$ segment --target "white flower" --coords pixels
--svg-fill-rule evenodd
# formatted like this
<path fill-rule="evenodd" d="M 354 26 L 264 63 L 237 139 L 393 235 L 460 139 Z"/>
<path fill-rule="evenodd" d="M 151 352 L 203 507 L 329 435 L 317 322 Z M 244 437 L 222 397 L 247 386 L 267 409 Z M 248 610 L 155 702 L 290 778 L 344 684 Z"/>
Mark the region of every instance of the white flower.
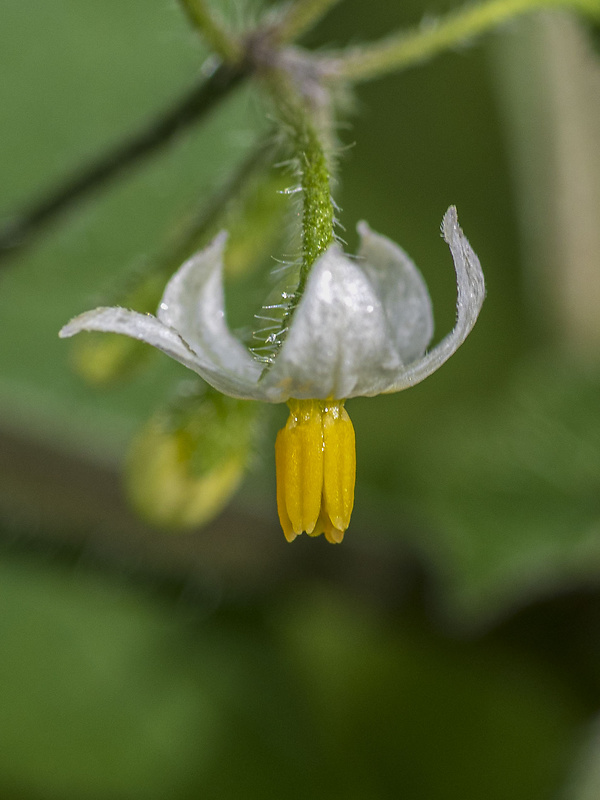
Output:
<path fill-rule="evenodd" d="M 360 245 L 357 259 L 348 258 L 335 243 L 315 262 L 286 337 L 272 365 L 267 371 L 232 334 L 225 321 L 222 275 L 226 232 L 221 232 L 210 245 L 183 264 L 167 284 L 156 317 L 117 307 L 102 307 L 79 315 L 62 328 L 59 335 L 66 338 L 83 331 L 100 331 L 126 334 L 160 349 L 200 375 L 217 390 L 234 397 L 277 403 L 291 399 L 342 399 L 400 391 L 421 381 L 440 367 L 464 341 L 477 319 L 485 294 L 483 274 L 478 259 L 458 225 L 455 207 L 451 207 L 444 216 L 441 230 L 454 258 L 458 291 L 456 328 L 428 353 L 424 353 L 433 335 L 433 318 L 429 294 L 419 270 L 398 245 L 371 230 L 365 222 L 359 223 Z"/>
<path fill-rule="evenodd" d="M 457 317 L 455 327 L 435 348 L 425 352 L 434 331 L 430 296 L 419 270 L 398 245 L 373 231 L 363 221 L 358 227 L 361 243 L 357 259 L 348 258 L 335 243 L 314 264 L 282 345 L 267 370 L 232 334 L 225 321 L 222 275 L 226 233 L 220 233 L 209 246 L 184 263 L 167 284 L 156 317 L 120 308 L 99 308 L 76 317 L 59 332 L 65 338 L 85 330 L 121 333 L 153 345 L 193 370 L 219 391 L 238 398 L 290 404 L 290 417 L 276 440 L 277 503 L 281 525 L 289 542 L 304 531 L 314 536 L 323 533 L 332 544 L 341 542 L 353 508 L 355 473 L 354 429 L 343 404 L 347 398 L 400 391 L 423 380 L 441 366 L 465 340 L 476 321 L 486 292 L 480 262 L 459 227 L 455 207 L 450 207 L 443 218 L 442 233 L 453 257 L 457 280 Z"/>

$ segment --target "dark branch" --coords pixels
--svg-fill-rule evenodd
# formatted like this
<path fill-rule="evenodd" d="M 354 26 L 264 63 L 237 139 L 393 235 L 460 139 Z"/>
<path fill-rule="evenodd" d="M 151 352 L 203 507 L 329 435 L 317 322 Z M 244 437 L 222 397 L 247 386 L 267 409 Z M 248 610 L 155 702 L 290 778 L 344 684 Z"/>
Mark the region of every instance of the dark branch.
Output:
<path fill-rule="evenodd" d="M 166 145 L 188 127 L 197 122 L 217 105 L 248 73 L 248 67 L 233 67 L 221 65 L 198 86 L 196 86 L 165 112 L 153 120 L 142 129 L 90 164 L 71 175 L 63 182 L 0 226 L 0 260 L 25 248 L 47 224 L 87 195 L 100 189 L 112 179 L 120 177 L 124 171 Z"/>

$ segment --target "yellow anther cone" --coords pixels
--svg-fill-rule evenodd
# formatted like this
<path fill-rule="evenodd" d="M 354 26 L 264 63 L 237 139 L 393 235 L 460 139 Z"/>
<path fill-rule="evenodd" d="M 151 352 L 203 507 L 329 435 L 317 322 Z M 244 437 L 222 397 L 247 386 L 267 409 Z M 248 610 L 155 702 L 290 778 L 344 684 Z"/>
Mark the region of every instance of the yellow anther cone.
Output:
<path fill-rule="evenodd" d="M 285 496 L 285 463 L 287 451 L 286 444 L 287 437 L 285 427 L 277 434 L 275 445 L 275 453 L 277 484 L 277 506 L 280 523 L 287 541 L 291 542 L 295 539 L 297 534 L 294 531 L 287 510 Z"/>
<path fill-rule="evenodd" d="M 277 500 L 280 521 L 287 540 L 291 541 L 302 531 L 314 536 L 324 533 L 330 543 L 340 543 L 349 524 L 353 505 L 355 474 L 355 443 L 353 426 L 341 402 L 310 400 L 290 400 L 290 414 L 286 425 L 278 434 L 276 443 Z"/>
<path fill-rule="evenodd" d="M 354 428 L 346 410 L 343 406 L 336 405 L 326 408 L 323 418 L 323 505 L 333 527 L 342 532 L 348 527 L 354 504 L 354 484 L 356 477 L 356 447 L 354 437 Z M 325 535 L 329 538 L 326 528 Z M 336 538 L 332 531 L 331 536 Z"/>
<path fill-rule="evenodd" d="M 282 450 L 283 472 L 283 486 L 286 510 L 294 533 L 299 534 L 303 532 L 312 533 L 319 517 L 323 482 L 323 441 L 320 409 L 317 403 L 296 401 L 290 404 L 291 414 L 285 427 L 278 436 Z"/>

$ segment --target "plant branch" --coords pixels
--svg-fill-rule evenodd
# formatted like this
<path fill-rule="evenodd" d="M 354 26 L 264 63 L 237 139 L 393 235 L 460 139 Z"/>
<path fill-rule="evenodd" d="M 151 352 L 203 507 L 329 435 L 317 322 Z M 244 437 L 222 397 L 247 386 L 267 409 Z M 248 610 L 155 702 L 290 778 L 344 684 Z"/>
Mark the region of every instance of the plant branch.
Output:
<path fill-rule="evenodd" d="M 302 251 L 297 285 L 292 295 L 287 295 L 287 304 L 279 324 L 279 332 L 275 334 L 272 354 L 264 358 L 267 371 L 272 364 L 275 354 L 282 345 L 296 309 L 305 289 L 310 272 L 314 264 L 335 240 L 334 226 L 335 222 L 334 204 L 331 194 L 331 178 L 329 156 L 326 147 L 330 133 L 323 121 L 322 109 L 312 96 L 304 94 L 283 72 L 272 72 L 267 83 L 271 91 L 284 132 L 289 140 L 294 155 L 291 163 L 295 164 L 302 195 L 302 223 L 301 227 Z"/>
<path fill-rule="evenodd" d="M 179 0 L 191 23 L 201 34 L 214 52 L 218 54 L 226 63 L 235 64 L 241 60 L 243 53 L 239 42 L 234 39 L 219 23 L 207 5 L 204 0 Z"/>
<path fill-rule="evenodd" d="M 297 290 L 298 300 L 301 295 L 308 275 L 314 263 L 327 249 L 334 240 L 334 208 L 331 193 L 330 161 L 327 146 L 330 136 L 328 115 L 324 114 L 321 98 L 317 101 L 305 87 L 295 84 L 285 72 L 275 72 L 270 75 L 268 83 L 284 130 L 289 138 L 300 179 L 303 206 L 302 219 L 302 263 L 300 271 L 300 282 Z"/>
<path fill-rule="evenodd" d="M 308 275 L 314 263 L 328 248 L 334 240 L 334 212 L 331 194 L 329 165 L 323 145 L 308 119 L 305 124 L 298 132 L 297 136 L 303 198 L 303 220 L 302 224 L 303 260 L 298 291 L 301 294 Z"/>
<path fill-rule="evenodd" d="M 444 18 L 425 23 L 411 31 L 401 31 L 373 44 L 351 48 L 342 53 L 331 55 L 321 60 L 322 71 L 327 77 L 359 82 L 370 80 L 420 63 L 450 48 L 455 47 L 485 33 L 518 16 L 539 10 L 562 9 L 577 11 L 591 18 L 600 19 L 600 2 L 596 0 L 492 0 L 476 5 L 472 5 L 450 13 Z"/>
<path fill-rule="evenodd" d="M 277 41 L 281 43 L 292 41 L 298 38 L 305 32 L 313 27 L 319 19 L 327 13 L 330 8 L 337 4 L 341 0 L 298 0 L 288 8 L 280 21 L 273 30 Z"/>
<path fill-rule="evenodd" d="M 11 218 L 0 228 L 0 258 L 15 254 L 31 244 L 44 227 L 85 197 L 97 191 L 110 181 L 123 175 L 125 171 L 171 142 L 182 132 L 208 114 L 249 72 L 249 67 L 233 67 L 220 65 L 201 84 L 196 86 L 168 109 L 131 136 L 90 164 L 76 172 L 22 211 Z"/>

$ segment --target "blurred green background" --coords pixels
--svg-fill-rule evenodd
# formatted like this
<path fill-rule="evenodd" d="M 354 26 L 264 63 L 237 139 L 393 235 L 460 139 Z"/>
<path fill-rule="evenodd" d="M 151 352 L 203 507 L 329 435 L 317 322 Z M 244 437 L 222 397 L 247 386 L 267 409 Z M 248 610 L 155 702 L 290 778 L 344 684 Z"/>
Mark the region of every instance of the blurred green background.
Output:
<path fill-rule="evenodd" d="M 358 88 L 348 127 L 341 127 L 339 201 L 351 251 L 359 218 L 403 245 L 424 272 L 433 299 L 438 339 L 454 324 L 455 288 L 451 262 L 437 230 L 445 209 L 452 203 L 487 275 L 488 297 L 475 330 L 456 356 L 429 380 L 406 393 L 348 403 L 357 434 L 358 474 L 354 519 L 341 548 L 303 536 L 288 546 L 277 523 L 272 446 L 286 408 L 273 408 L 247 480 L 224 513 L 201 530 L 175 534 L 152 529 L 136 518 L 124 499 L 119 475 L 131 437 L 187 373 L 160 355 L 121 386 L 101 391 L 88 386 L 72 369 L 72 347 L 56 333 L 71 316 L 106 301 L 122 278 L 160 250 L 183 214 L 211 198 L 266 130 L 265 105 L 252 86 L 236 91 L 201 126 L 69 213 L 1 271 L 0 311 L 0 796 L 17 800 L 173 798 L 343 798 L 593 800 L 600 795 L 598 710 L 600 694 L 600 66 L 588 31 L 565 14 L 518 21 L 477 45 L 441 56 L 429 64 Z M 4 2 L 0 11 L 0 214 L 5 218 L 72 169 L 130 132 L 197 81 L 206 53 L 173 0 Z M 412 0 L 403 4 L 344 0 L 304 40 L 309 47 L 340 46 L 381 35 L 449 7 Z M 232 315 L 242 315 L 236 296 L 260 306 L 265 285 L 231 281 Z M 239 25 L 254 17 L 258 6 L 220 0 Z"/>

